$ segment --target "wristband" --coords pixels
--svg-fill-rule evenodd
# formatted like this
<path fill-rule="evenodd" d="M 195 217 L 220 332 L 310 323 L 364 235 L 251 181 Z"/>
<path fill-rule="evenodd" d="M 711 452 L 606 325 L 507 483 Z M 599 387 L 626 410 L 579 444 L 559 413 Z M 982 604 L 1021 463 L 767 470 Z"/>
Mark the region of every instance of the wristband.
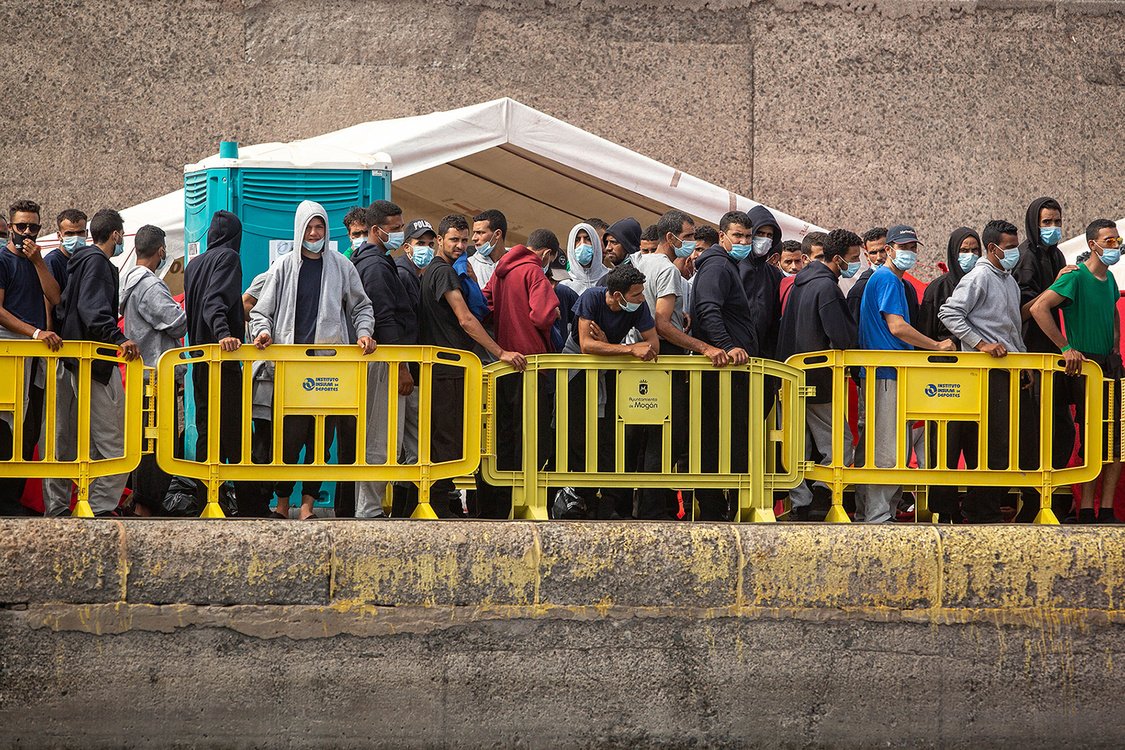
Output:
<path fill-rule="evenodd" d="M 1064 346 L 1060 349 L 1060 353 L 1066 353 L 1066 352 L 1071 350 L 1072 348 L 1069 344 Z"/>
<path fill-rule="evenodd" d="M 36 341 L 41 331 L 42 330 L 37 328 L 34 331 L 31 338 Z"/>

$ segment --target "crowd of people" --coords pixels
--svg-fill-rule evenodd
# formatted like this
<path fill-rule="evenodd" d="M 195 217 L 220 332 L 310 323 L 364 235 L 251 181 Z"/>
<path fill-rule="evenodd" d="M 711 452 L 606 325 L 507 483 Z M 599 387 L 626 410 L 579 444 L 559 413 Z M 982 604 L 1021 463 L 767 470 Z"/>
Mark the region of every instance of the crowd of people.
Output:
<path fill-rule="evenodd" d="M 835 431 L 846 431 L 844 463 L 893 467 L 901 440 L 910 442 L 919 465 L 1033 469 L 1039 465 L 1040 410 L 1049 410 L 1054 467 L 1068 462 L 1085 416 L 1072 386 L 1085 360 L 1095 361 L 1110 378 L 1120 378 L 1118 289 L 1108 268 L 1120 259 L 1122 241 L 1112 220 L 1096 220 L 1087 227 L 1088 258 L 1068 266 L 1060 250 L 1062 206 L 1045 197 L 1030 204 L 1023 227 L 993 219 L 979 233 L 963 226 L 949 236 L 946 272 L 924 288 L 911 276 L 922 242 L 910 225 L 811 233 L 800 242 L 783 240 L 781 227 L 766 207 L 727 212 L 714 228 L 672 209 L 646 229 L 633 217 L 608 224 L 593 217 L 570 228 L 565 248 L 551 228 L 534 229 L 523 243 L 508 247 L 508 221 L 500 210 L 408 221 L 396 204 L 382 199 L 345 215 L 346 240 L 331 238 L 325 208 L 307 200 L 295 210 L 293 248 L 244 286 L 239 217 L 223 210 L 212 216 L 205 253 L 186 264 L 182 307 L 157 274 L 167 261 L 165 232 L 144 225 L 135 234 L 136 266 L 122 276 L 110 260 L 124 250 L 124 223 L 115 210 L 61 212 L 56 220 L 60 246 L 46 255 L 38 245 L 42 209 L 33 201 L 16 201 L 0 225 L 0 337 L 37 339 L 56 352 L 65 339 L 106 343 L 152 367 L 163 352 L 182 344 L 217 344 L 225 351 L 278 344 L 349 344 L 369 354 L 379 345 L 425 344 L 464 350 L 523 372 L 528 356 L 561 352 L 597 356 L 622 355 L 650 363 L 665 355 L 699 355 L 715 369 L 829 349 L 979 351 L 997 358 L 1024 351 L 1060 354 L 1068 369 L 1047 388 L 1033 377 L 996 369 L 987 385 L 988 418 L 984 424 L 954 423 L 943 458 L 898 421 L 896 374 L 890 367 L 860 371 L 859 442 L 854 442 L 849 424 L 833 424 L 829 371 L 809 371 L 806 458 L 828 463 Z M 418 461 L 418 365 L 369 364 L 366 421 L 328 416 L 323 434 L 325 456 L 334 443 L 338 463 L 356 462 L 357 430 L 365 430 L 366 463 L 388 461 L 390 387 L 398 388 L 397 462 Z M 701 421 L 701 470 L 717 472 L 721 441 L 728 442 L 732 472 L 747 472 L 749 377 L 740 370 L 731 375 L 730 414 L 719 415 L 719 380 L 704 377 L 700 404 L 689 403 L 687 373 L 672 372 L 672 460 L 686 462 L 687 423 Z M 65 360 L 57 371 L 56 442 L 60 459 L 74 458 L 78 408 L 89 409 L 93 458 L 122 454 L 123 388 L 110 363 L 93 363 L 88 403 L 78 404 L 78 371 Z M 222 461 L 241 462 L 243 375 L 239 361 L 223 362 L 214 399 L 206 365 L 189 368 L 197 438 L 175 450 L 204 461 L 213 442 Z M 551 488 L 551 511 L 556 518 L 684 518 L 684 495 L 672 489 Z M 262 360 L 253 365 L 251 462 L 269 464 L 278 428 L 285 464 L 311 460 L 317 435 L 313 416 L 289 416 L 273 425 L 273 367 Z M 568 372 L 570 469 L 581 471 L 593 451 L 599 472 L 614 472 L 616 422 L 612 407 L 599 410 L 595 445 L 586 445 L 587 377 L 598 377 L 599 404 L 614 404 L 614 369 Z M 464 370 L 439 364 L 433 367 L 429 456 L 437 463 L 462 457 Z M 150 460 L 132 474 L 97 478 L 89 502 L 98 515 L 115 514 L 129 484 L 137 513 L 159 515 L 170 478 Z M 932 488 L 930 507 L 956 522 L 1004 521 L 1010 488 Z M 467 497 L 448 480 L 433 485 L 430 502 L 439 516 L 508 517 L 512 489 L 491 486 L 478 474 L 476 491 Z M 45 368 L 29 359 L 25 380 L 23 445 L 13 446 L 12 412 L 0 421 L 0 458 L 36 455 L 43 421 Z M 498 461 L 502 468 L 518 464 L 523 424 L 523 378 L 505 377 L 497 388 Z M 294 482 L 239 482 L 233 487 L 239 516 L 288 518 Z M 1114 522 L 1112 503 L 1122 464 L 1111 459 L 1098 482 L 1090 482 L 1067 515 L 1077 522 Z M 373 519 L 385 515 L 386 482 L 337 483 L 334 514 Z M 854 488 L 856 520 L 893 522 L 903 497 L 899 486 L 874 485 Z M 628 470 L 657 473 L 668 460 L 658 427 L 631 431 Z M 554 463 L 554 376 L 540 373 L 537 426 L 540 466 Z M 789 493 L 792 520 L 814 520 L 827 501 L 828 488 L 805 482 Z M 702 520 L 728 520 L 738 506 L 737 489 L 695 491 Z M 72 481 L 44 482 L 45 513 L 58 516 L 71 505 Z M 417 501 L 417 487 L 395 486 L 390 515 L 409 515 Z M 314 518 L 320 484 L 303 481 L 298 518 Z M 1009 377 L 1019 377 L 1020 435 L 1012 437 Z M 20 496 L 24 480 L 0 479 L 0 501 Z M 1039 497 L 1027 489 L 1020 521 L 1033 518 Z M 863 432 L 874 430 L 874 456 L 865 461 Z M 1008 466 L 1009 443 L 1018 440 L 1019 467 Z"/>

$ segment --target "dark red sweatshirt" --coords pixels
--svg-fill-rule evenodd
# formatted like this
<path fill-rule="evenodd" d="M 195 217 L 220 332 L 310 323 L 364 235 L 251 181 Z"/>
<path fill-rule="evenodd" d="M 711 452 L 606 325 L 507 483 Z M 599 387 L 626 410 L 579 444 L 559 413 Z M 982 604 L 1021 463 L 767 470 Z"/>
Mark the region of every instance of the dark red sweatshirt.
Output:
<path fill-rule="evenodd" d="M 551 341 L 551 329 L 559 314 L 559 301 L 538 257 L 525 245 L 517 245 L 506 252 L 497 264 L 494 273 L 484 291 L 485 298 L 492 311 L 497 343 L 504 349 L 527 355 L 553 352 Z"/>

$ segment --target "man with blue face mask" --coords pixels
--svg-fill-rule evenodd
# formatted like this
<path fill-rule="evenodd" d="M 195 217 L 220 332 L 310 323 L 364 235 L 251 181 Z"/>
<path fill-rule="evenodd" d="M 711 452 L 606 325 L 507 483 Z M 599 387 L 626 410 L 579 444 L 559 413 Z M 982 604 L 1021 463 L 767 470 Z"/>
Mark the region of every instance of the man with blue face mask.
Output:
<path fill-rule="evenodd" d="M 505 215 L 497 209 L 489 209 L 474 217 L 472 228 L 472 240 L 475 250 L 468 260 L 474 273 L 476 284 L 483 290 L 490 280 L 498 262 L 507 251 L 506 240 L 508 225 Z"/>
<path fill-rule="evenodd" d="M 46 255 L 44 259 L 60 287 L 60 292 L 65 288 L 67 281 L 67 264 L 76 251 L 87 244 L 87 228 L 88 220 L 86 214 L 75 208 L 69 208 L 59 213 L 56 219 L 57 234 L 60 242 L 59 247 Z"/>
<path fill-rule="evenodd" d="M 937 342 L 910 325 L 906 294 L 902 281 L 904 274 L 915 266 L 920 243 L 913 227 L 897 225 L 889 228 L 887 238 L 888 262 L 872 274 L 863 295 L 859 325 L 859 348 L 870 350 L 908 350 L 916 348 L 935 351 L 953 351 L 957 348 L 951 339 Z M 896 371 L 891 368 L 875 368 L 874 419 L 868 418 L 868 428 L 873 426 L 875 437 L 875 467 L 894 468 L 899 441 L 905 441 L 910 436 L 900 433 L 906 421 L 898 418 Z M 898 491 L 898 486 L 872 485 L 857 493 L 857 518 L 869 523 L 880 523 L 894 520 L 897 503 L 894 499 Z M 863 378 L 869 377 L 872 368 L 863 368 Z M 866 392 L 866 381 L 861 386 L 861 394 Z"/>

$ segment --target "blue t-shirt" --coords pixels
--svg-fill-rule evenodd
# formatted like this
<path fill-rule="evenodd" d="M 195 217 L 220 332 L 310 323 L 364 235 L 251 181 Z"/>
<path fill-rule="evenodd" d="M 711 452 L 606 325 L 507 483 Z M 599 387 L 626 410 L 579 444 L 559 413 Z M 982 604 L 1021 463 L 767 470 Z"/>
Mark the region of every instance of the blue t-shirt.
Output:
<path fill-rule="evenodd" d="M 36 328 L 47 329 L 45 300 L 38 274 L 32 261 L 22 255 L 16 256 L 5 243 L 0 249 L 0 289 L 4 291 L 3 308 L 24 322 Z"/>
<path fill-rule="evenodd" d="M 912 350 L 913 347 L 892 334 L 883 314 L 895 314 L 901 316 L 906 322 L 910 320 L 903 282 L 885 265 L 877 269 L 871 276 L 863 292 L 859 328 L 859 347 L 865 350 Z M 876 374 L 877 378 L 894 379 L 894 370 L 887 368 L 879 368 Z"/>
<path fill-rule="evenodd" d="M 473 278 L 469 276 L 468 267 L 469 257 L 467 253 L 463 253 L 452 264 L 460 279 L 461 292 L 469 309 L 477 319 L 483 322 L 488 316 L 490 311 L 479 285 Z"/>
<path fill-rule="evenodd" d="M 605 334 L 609 343 L 620 344 L 634 327 L 642 333 L 654 328 L 655 324 L 647 304 L 643 301 L 637 310 L 629 313 L 623 309 L 616 311 L 611 310 L 605 300 L 607 287 L 592 287 L 581 294 L 573 309 L 570 343 L 578 352 L 580 346 L 578 333 L 576 327 L 579 318 L 591 320 L 599 326 Z"/>

